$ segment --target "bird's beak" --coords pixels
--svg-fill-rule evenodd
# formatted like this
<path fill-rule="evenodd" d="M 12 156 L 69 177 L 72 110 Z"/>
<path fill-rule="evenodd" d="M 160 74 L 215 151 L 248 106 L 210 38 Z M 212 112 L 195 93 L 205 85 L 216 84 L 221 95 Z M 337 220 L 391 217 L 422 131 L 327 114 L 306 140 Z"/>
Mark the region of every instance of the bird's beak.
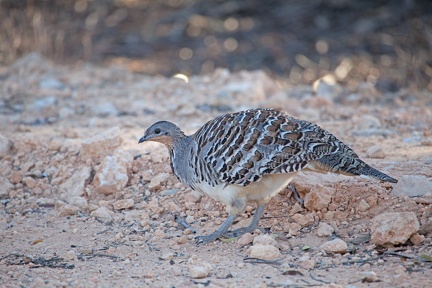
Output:
<path fill-rule="evenodd" d="M 143 136 L 139 139 L 138 144 L 139 144 L 147 140 L 145 135 Z"/>

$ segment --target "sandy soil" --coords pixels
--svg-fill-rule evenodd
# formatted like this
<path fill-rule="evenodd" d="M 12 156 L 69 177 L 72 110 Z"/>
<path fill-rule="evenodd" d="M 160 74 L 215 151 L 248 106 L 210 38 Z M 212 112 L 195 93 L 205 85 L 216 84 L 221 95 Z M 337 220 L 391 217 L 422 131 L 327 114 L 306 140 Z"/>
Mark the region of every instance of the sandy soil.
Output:
<path fill-rule="evenodd" d="M 55 66 L 34 53 L 18 61 L 0 73 L 1 88 L 0 107 L 1 134 L 12 142 L 12 148 L 1 159 L 2 189 L 0 219 L 0 286 L 9 287 L 304 287 L 432 287 L 431 204 L 430 191 L 421 197 L 395 196 L 391 192 L 395 185 L 364 178 L 332 175 L 300 174 L 294 185 L 303 197 L 316 187 L 335 189 L 329 206 L 316 212 L 300 207 L 287 189 L 271 200 L 260 223 L 275 238 L 282 257 L 271 262 L 247 257 L 250 244 L 242 246 L 236 242 L 220 241 L 197 247 L 192 239 L 197 235 L 213 231 L 227 216 L 222 205 L 206 197 L 201 197 L 177 181 L 170 171 L 167 151 L 158 144 L 136 144 L 146 127 L 158 120 L 169 120 L 178 124 L 188 133 L 192 133 L 208 120 L 222 113 L 256 107 L 272 107 L 282 109 L 300 118 L 318 123 L 349 145 L 370 164 L 396 178 L 408 175 L 432 176 L 432 94 L 419 91 L 402 90 L 384 95 L 365 83 L 352 92 L 336 85 L 324 85 L 316 92 L 309 86 L 281 87 L 259 71 L 232 74 L 222 69 L 210 75 L 190 78 L 188 83 L 174 78 L 149 77 L 132 74 L 119 67 L 99 68 L 87 65 L 77 66 Z M 127 169 L 125 187 L 102 194 L 97 179 L 106 159 L 84 151 L 81 143 L 116 126 L 123 141 L 116 146 L 132 158 Z M 420 243 L 407 242 L 396 247 L 380 248 L 370 242 L 370 224 L 372 218 L 385 212 L 414 212 L 420 224 Z M 86 201 L 69 203 L 65 183 L 87 167 L 90 171 L 78 196 Z M 345 241 L 349 248 L 345 254 L 332 254 L 321 251 L 320 245 L 336 237 Z M 316 228 L 324 222 L 332 226 L 336 232 L 328 237 L 318 237 Z M 195 267 L 205 268 L 208 275 L 200 279 L 191 278 L 191 270 Z M 249 206 L 236 225 L 247 224 L 254 209 Z M 103 206 L 109 210 L 108 218 L 95 217 L 93 213 Z M 191 229 L 186 229 L 177 219 L 187 222 Z M 359 209 L 363 199 L 369 207 Z M 152 180 L 157 177 L 162 180 L 156 186 Z M 292 215 L 304 215 L 303 222 Z"/>

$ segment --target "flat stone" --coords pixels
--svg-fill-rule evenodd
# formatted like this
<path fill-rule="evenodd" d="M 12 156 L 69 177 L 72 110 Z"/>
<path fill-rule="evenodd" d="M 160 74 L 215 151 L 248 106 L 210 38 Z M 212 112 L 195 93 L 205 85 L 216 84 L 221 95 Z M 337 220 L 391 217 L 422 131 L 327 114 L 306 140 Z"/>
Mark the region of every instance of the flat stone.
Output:
<path fill-rule="evenodd" d="M 135 204 L 133 199 L 121 199 L 123 200 L 118 200 L 113 203 L 113 206 L 115 210 L 120 210 L 129 209 L 133 208 Z"/>
<path fill-rule="evenodd" d="M 278 248 L 272 245 L 268 245 L 256 244 L 249 248 L 248 251 L 249 256 L 253 258 L 257 258 L 267 260 L 274 260 L 280 258 L 281 258 L 282 254 L 280 252 Z"/>
<path fill-rule="evenodd" d="M 87 157 L 94 159 L 98 158 L 102 158 L 108 155 L 112 155 L 115 149 L 119 147 L 122 143 L 122 139 L 120 136 L 120 130 L 117 126 L 107 130 L 82 141 L 81 145 L 82 145 L 81 151 L 82 157 L 86 158 Z"/>
<path fill-rule="evenodd" d="M 418 232 L 419 228 L 419 223 L 417 218 L 414 212 L 393 212 L 391 213 L 385 213 L 378 215 L 372 219 L 371 224 L 371 242 L 378 246 L 384 246 L 384 247 L 396 245 L 403 244 L 414 234 Z"/>
<path fill-rule="evenodd" d="M 151 179 L 150 183 L 148 185 L 148 189 L 151 191 L 155 191 L 159 190 L 162 186 L 162 184 L 168 180 L 170 176 L 170 174 L 166 173 L 160 173 Z"/>
<path fill-rule="evenodd" d="M 305 226 L 312 225 L 314 222 L 314 218 L 312 214 L 309 213 L 305 215 L 301 214 L 296 214 L 291 217 L 296 223 L 303 227 Z"/>
<path fill-rule="evenodd" d="M 265 235 L 260 235 L 256 236 L 253 240 L 253 245 L 261 244 L 262 245 L 268 245 L 277 246 L 277 241 L 272 237 L 268 235 L 264 234 Z"/>
<path fill-rule="evenodd" d="M 392 195 L 397 196 L 401 196 L 405 195 L 411 197 L 430 195 L 432 195 L 432 181 L 426 177 L 422 175 L 402 175 L 398 180 L 398 181 L 393 188 Z"/>

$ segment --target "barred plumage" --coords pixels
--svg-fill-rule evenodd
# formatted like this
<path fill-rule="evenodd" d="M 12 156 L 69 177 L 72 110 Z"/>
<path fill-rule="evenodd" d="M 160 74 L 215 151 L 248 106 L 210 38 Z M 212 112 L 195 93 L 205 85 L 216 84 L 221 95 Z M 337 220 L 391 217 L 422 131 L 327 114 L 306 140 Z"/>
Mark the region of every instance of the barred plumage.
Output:
<path fill-rule="evenodd" d="M 220 116 L 206 123 L 195 134 L 187 136 L 174 124 L 164 121 L 153 124 L 138 143 L 148 140 L 160 142 L 166 145 L 170 152 L 172 169 L 179 180 L 192 188 L 226 204 L 230 216 L 217 232 L 200 238 L 203 242 L 210 242 L 225 233 L 238 214 L 243 212 L 248 202 L 256 202 L 259 207 L 258 212 L 262 213 L 264 206 L 270 198 L 288 185 L 297 172 L 304 169 L 312 170 L 323 173 L 330 172 L 351 175 L 362 175 L 374 177 L 381 180 L 396 183 L 397 180 L 371 167 L 359 158 L 354 151 L 330 133 L 317 125 L 296 118 L 286 113 L 272 109 L 253 109 Z M 256 227 L 260 216 L 256 213 L 249 230 Z"/>

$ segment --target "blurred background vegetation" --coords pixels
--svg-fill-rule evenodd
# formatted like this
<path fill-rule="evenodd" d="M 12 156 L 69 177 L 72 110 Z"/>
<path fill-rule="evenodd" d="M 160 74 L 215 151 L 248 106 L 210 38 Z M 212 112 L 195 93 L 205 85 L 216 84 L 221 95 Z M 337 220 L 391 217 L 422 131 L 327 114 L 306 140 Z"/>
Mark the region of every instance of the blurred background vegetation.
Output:
<path fill-rule="evenodd" d="M 90 62 L 103 65 L 115 63 L 124 65 L 134 72 L 156 75 L 172 76 L 177 73 L 188 75 L 208 74 L 220 67 L 233 71 L 262 69 L 282 82 L 290 84 L 309 84 L 326 75 L 352 89 L 366 81 L 383 91 L 396 91 L 403 87 L 432 90 L 432 1 L 428 0 L 360 0 L 224 0 L 0 0 L 0 66 L 7 66 L 18 58 L 30 52 L 38 52 L 58 63 L 77 63 Z"/>

